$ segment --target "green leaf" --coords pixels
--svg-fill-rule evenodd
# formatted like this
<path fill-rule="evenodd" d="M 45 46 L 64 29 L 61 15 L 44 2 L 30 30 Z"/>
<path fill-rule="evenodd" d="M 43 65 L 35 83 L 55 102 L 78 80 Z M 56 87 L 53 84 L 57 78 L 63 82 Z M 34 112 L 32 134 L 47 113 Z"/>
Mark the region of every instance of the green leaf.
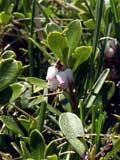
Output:
<path fill-rule="evenodd" d="M 1 91 L 7 87 L 8 87 L 8 85 L 15 81 L 17 77 L 22 66 L 21 62 L 17 61 L 13 59 L 9 58 L 10 59 L 4 59 L 0 61 L 0 91 Z"/>
<path fill-rule="evenodd" d="M 60 28 L 61 27 L 56 24 L 52 22 L 51 22 L 47 24 L 45 30 L 48 35 L 50 32 L 59 31 L 57 32 L 62 32 L 62 29 Z"/>
<path fill-rule="evenodd" d="M 78 7 L 79 9 L 81 6 L 81 2 L 82 4 L 83 0 L 76 0 L 74 3 L 74 5 Z"/>
<path fill-rule="evenodd" d="M 68 98 L 65 98 L 67 97 L 63 94 L 60 94 L 59 97 L 59 102 L 63 109 L 68 112 L 72 112 L 72 107 Z"/>
<path fill-rule="evenodd" d="M 1 12 L 0 13 L 0 24 L 8 24 L 11 19 L 11 16 L 4 11 L 3 11 Z"/>
<path fill-rule="evenodd" d="M 7 50 L 3 52 L 1 56 L 1 58 L 7 59 L 8 58 L 16 58 L 16 55 L 14 51 L 10 50 Z"/>
<path fill-rule="evenodd" d="M 25 159 L 31 157 L 31 156 L 25 142 L 24 141 L 20 141 L 20 145 L 22 153 L 22 157 Z"/>
<path fill-rule="evenodd" d="M 25 15 L 23 13 L 17 12 L 13 12 L 13 16 L 18 19 L 25 18 Z"/>
<path fill-rule="evenodd" d="M 7 128 L 14 132 L 23 136 L 25 135 L 23 133 L 16 123 L 15 120 L 14 120 L 8 116 L 4 115 L 2 115 L 1 117 L 0 115 L 0 120 L 5 124 Z"/>
<path fill-rule="evenodd" d="M 81 121 L 75 114 L 68 112 L 64 113 L 63 113 L 60 115 L 59 122 L 60 127 L 64 134 L 68 139 L 79 137 L 83 137 L 84 136 L 84 132 L 83 127 Z"/>
<path fill-rule="evenodd" d="M 32 77 L 29 77 L 25 78 L 25 80 L 32 84 L 36 86 L 41 87 L 41 89 L 48 88 L 48 86 L 45 80 L 38 78 Z"/>
<path fill-rule="evenodd" d="M 19 145 L 14 142 L 11 142 L 11 144 L 16 151 L 21 155 L 22 155 L 22 152 Z"/>
<path fill-rule="evenodd" d="M 100 28 L 102 16 L 102 12 L 104 1 L 105 0 L 98 0 L 96 4 L 96 15 L 95 20 L 96 18 L 95 25 L 95 26 L 93 38 L 93 53 L 92 51 L 93 55 L 92 53 L 93 57 L 92 55 L 91 60 L 92 63 L 95 56 L 97 48 L 97 45 L 99 40 Z"/>
<path fill-rule="evenodd" d="M 82 27 L 80 21 L 81 20 L 75 20 L 70 23 L 69 24 L 65 30 L 64 33 L 65 31 L 65 36 L 67 37 L 69 46 L 69 57 L 71 54 L 78 45 L 81 37 L 82 31 Z"/>
<path fill-rule="evenodd" d="M 111 81 L 105 81 L 101 91 L 102 93 L 102 97 L 104 102 L 108 102 L 113 95 L 115 91 L 115 83 Z"/>
<path fill-rule="evenodd" d="M 64 58 L 67 56 L 67 50 L 66 52 L 65 54 L 65 49 L 66 51 L 68 47 L 68 45 L 66 37 L 64 37 L 62 33 L 58 32 L 53 32 L 49 33 L 49 34 L 47 38 L 47 41 L 50 47 L 54 54 L 55 54 L 56 58 L 58 58 L 62 61 L 64 62 Z"/>
<path fill-rule="evenodd" d="M 30 108 L 38 104 L 39 104 L 44 101 L 44 96 L 38 96 L 40 97 L 36 98 L 30 102 L 29 103 L 28 107 Z"/>
<path fill-rule="evenodd" d="M 57 144 L 55 140 L 53 140 L 47 145 L 46 149 L 45 154 L 46 152 L 46 156 L 56 154 L 58 153 Z"/>
<path fill-rule="evenodd" d="M 46 146 L 44 138 L 40 132 L 36 129 L 35 129 L 31 132 L 30 137 L 30 146 L 32 157 L 33 159 L 38 160 L 46 158 L 45 157 L 45 148 Z"/>
<path fill-rule="evenodd" d="M 24 87 L 25 86 L 19 83 L 15 83 L 11 85 L 10 86 L 12 90 L 12 95 L 10 99 L 10 102 L 14 102 L 17 98 L 19 98 L 21 94 L 25 91 L 26 88 Z"/>
<path fill-rule="evenodd" d="M 92 51 L 92 47 L 90 46 L 81 46 L 77 48 L 76 48 L 72 55 L 73 57 L 74 59 L 75 57 L 75 61 L 73 67 L 73 71 L 75 71 L 78 67 L 78 66 L 87 60 L 90 56 Z"/>
<path fill-rule="evenodd" d="M 47 104 L 47 107 L 48 111 L 59 116 L 61 113 L 58 109 L 49 104 Z"/>
<path fill-rule="evenodd" d="M 7 153 L 9 149 L 10 151 L 11 148 L 11 144 L 10 144 L 12 140 L 12 139 L 9 135 L 5 134 L 0 134 L 0 151 L 5 152 Z"/>
<path fill-rule="evenodd" d="M 23 118 L 17 118 L 20 123 L 29 134 L 29 132 L 31 123 L 32 122 L 28 120 Z"/>
<path fill-rule="evenodd" d="M 111 9 L 113 13 L 115 20 L 116 23 L 119 23 L 120 22 L 119 19 L 119 15 L 117 9 L 117 4 L 114 0 L 110 0 Z"/>
<path fill-rule="evenodd" d="M 47 160 L 58 160 L 57 155 L 54 154 L 54 155 L 47 156 Z"/>
<path fill-rule="evenodd" d="M 109 16 L 111 12 L 111 7 L 107 5 L 103 14 L 104 14 L 103 17 L 104 15 L 104 19 L 106 26 L 109 20 Z"/>
<path fill-rule="evenodd" d="M 26 82 L 22 82 L 21 82 L 23 86 L 24 84 L 25 89 L 26 88 L 24 92 L 24 94 L 23 92 L 21 96 L 20 97 L 20 103 L 23 108 L 27 108 L 29 104 L 30 100 L 29 97 L 31 97 L 33 92 L 32 89 L 32 85 Z"/>
<path fill-rule="evenodd" d="M 49 59 L 52 60 L 53 58 L 47 51 L 44 47 L 43 47 L 37 42 L 32 38 L 30 37 L 27 39 L 29 40 L 42 52 L 45 57 L 45 58 L 49 60 Z"/>
<path fill-rule="evenodd" d="M 88 28 L 92 30 L 94 30 L 95 25 L 93 19 L 89 19 L 86 21 L 84 21 L 84 25 Z"/>
<path fill-rule="evenodd" d="M 25 87 L 21 84 L 19 83 L 15 83 L 11 85 L 0 92 L 0 103 L 1 105 L 5 105 L 6 103 L 13 102 L 18 98 L 19 98 L 21 94 L 25 91 Z"/>
<path fill-rule="evenodd" d="M 85 151 L 85 147 L 84 143 L 79 140 L 78 138 L 80 138 L 84 137 L 84 132 L 83 127 L 81 121 L 75 114 L 68 112 L 61 114 L 59 120 L 59 125 L 61 130 L 64 134 L 69 143 L 70 143 L 79 155 L 82 156 Z"/>
<path fill-rule="evenodd" d="M 0 105 L 5 105 L 7 102 L 8 104 L 12 95 L 12 91 L 11 87 L 8 87 L 6 88 L 0 92 Z"/>

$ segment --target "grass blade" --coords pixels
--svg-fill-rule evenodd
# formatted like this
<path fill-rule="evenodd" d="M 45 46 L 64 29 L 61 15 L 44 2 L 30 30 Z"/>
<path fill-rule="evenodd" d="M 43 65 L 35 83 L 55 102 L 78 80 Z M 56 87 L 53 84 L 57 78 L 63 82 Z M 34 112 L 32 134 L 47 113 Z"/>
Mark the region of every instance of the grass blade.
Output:
<path fill-rule="evenodd" d="M 90 108 L 92 105 L 97 95 L 102 87 L 103 84 L 105 80 L 109 73 L 109 69 L 107 69 L 109 68 L 105 69 L 99 77 L 95 84 L 94 85 L 94 86 L 91 92 L 88 96 L 86 102 L 85 101 L 84 105 L 86 108 Z"/>

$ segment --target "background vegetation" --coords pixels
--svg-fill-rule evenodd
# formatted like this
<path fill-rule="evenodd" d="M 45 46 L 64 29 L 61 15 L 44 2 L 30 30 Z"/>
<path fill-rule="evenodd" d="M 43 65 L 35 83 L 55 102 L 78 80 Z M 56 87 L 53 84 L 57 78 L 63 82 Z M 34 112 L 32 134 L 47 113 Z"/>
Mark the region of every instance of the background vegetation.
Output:
<path fill-rule="evenodd" d="M 101 0 L 6 0 L 0 0 L 0 159 L 3 160 L 73 160 L 120 160 L 120 139 L 119 135 L 120 121 L 120 85 L 119 81 L 120 77 L 119 60 L 120 62 L 120 11 L 120 0 L 111 0 L 107 1 Z M 57 90 L 51 91 L 46 80 L 47 69 L 58 62 L 60 62 L 62 69 L 71 68 L 74 76 L 74 83 L 70 85 L 65 89 L 58 88 Z"/>

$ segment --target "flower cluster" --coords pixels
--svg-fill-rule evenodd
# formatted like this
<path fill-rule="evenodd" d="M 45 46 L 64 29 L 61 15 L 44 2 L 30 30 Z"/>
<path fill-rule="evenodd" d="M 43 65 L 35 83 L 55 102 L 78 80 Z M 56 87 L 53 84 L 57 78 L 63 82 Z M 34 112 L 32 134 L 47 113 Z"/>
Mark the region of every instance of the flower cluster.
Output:
<path fill-rule="evenodd" d="M 74 81 L 72 70 L 69 68 L 64 69 L 66 70 L 62 70 L 62 71 L 55 66 L 50 66 L 48 69 L 46 79 L 50 88 L 51 91 L 55 91 L 59 86 L 61 89 L 65 89 L 69 86 L 68 85 L 73 83 Z"/>

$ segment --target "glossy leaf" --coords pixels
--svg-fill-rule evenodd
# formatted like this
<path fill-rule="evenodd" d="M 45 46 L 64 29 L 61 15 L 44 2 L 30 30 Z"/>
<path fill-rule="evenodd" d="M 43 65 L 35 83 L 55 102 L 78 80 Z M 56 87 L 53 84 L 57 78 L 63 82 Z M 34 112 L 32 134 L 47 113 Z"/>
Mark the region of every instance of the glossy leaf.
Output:
<path fill-rule="evenodd" d="M 46 158 L 45 157 L 45 148 L 46 146 L 45 141 L 41 133 L 36 129 L 35 129 L 31 132 L 30 137 L 30 146 L 32 157 L 33 159 L 38 160 Z"/>
<path fill-rule="evenodd" d="M 17 61 L 10 58 L 8 59 L 4 59 L 0 61 L 0 90 L 1 92 L 4 88 L 8 87 L 8 85 L 15 81 L 16 77 L 17 77 L 22 66 L 21 62 L 17 62 Z"/>
<path fill-rule="evenodd" d="M 78 67 L 78 66 L 87 60 L 90 56 L 92 51 L 92 47 L 90 46 L 83 46 L 76 48 L 73 54 L 72 55 L 75 59 L 75 61 L 73 67 L 73 71 L 75 71 Z"/>

